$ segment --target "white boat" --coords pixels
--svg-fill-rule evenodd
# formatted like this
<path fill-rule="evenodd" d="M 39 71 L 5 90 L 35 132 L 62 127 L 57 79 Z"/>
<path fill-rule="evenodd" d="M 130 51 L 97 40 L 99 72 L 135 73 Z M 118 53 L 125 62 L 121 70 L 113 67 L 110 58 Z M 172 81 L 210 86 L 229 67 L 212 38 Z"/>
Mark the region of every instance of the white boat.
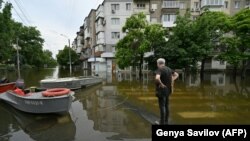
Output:
<path fill-rule="evenodd" d="M 0 100 L 2 100 L 9 104 L 15 108 L 21 111 L 29 113 L 43 114 L 52 113 L 61 113 L 68 112 L 69 108 L 70 109 L 72 101 L 72 95 L 75 93 L 71 91 L 66 92 L 68 93 L 64 95 L 56 96 L 52 95 L 52 97 L 44 96 L 43 92 L 37 92 L 31 93 L 24 95 L 23 96 L 19 95 L 13 91 L 8 91 L 0 95 Z"/>
<path fill-rule="evenodd" d="M 87 87 L 88 86 L 97 84 L 102 82 L 103 80 L 102 78 L 98 77 L 85 77 L 81 76 L 79 77 L 69 77 L 65 78 L 49 79 L 45 79 L 40 81 L 40 85 L 42 89 L 59 88 L 67 88 L 73 90 L 79 89 L 83 87 Z"/>
<path fill-rule="evenodd" d="M 75 77 L 69 77 L 67 78 L 48 79 L 45 79 L 40 81 L 40 85 L 42 89 L 58 88 L 67 88 L 73 90 L 80 89 L 82 87 L 80 83 L 79 79 L 78 79 Z"/>

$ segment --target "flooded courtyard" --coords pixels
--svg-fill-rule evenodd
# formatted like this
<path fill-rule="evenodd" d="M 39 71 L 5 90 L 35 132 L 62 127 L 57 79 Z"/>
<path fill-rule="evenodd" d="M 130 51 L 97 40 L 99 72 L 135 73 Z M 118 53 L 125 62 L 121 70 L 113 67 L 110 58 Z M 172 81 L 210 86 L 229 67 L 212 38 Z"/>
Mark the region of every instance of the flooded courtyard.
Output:
<path fill-rule="evenodd" d="M 152 74 L 144 72 L 143 81 L 139 81 L 137 77 L 133 78 L 130 73 L 119 73 L 117 74 L 105 74 L 103 84 L 93 86 L 77 90 L 69 113 L 62 115 L 37 115 L 24 113 L 16 110 L 1 101 L 0 104 L 0 141 L 11 141 L 22 140 L 27 141 L 31 140 L 42 141 L 54 140 L 67 141 L 73 140 L 86 141 L 92 140 L 97 141 L 122 140 L 127 141 L 151 141 L 151 125 L 157 120 L 159 120 L 159 115 L 158 102 L 155 93 L 154 83 Z M 174 92 L 171 96 L 170 101 L 170 124 L 250 124 L 250 79 L 248 74 L 245 81 L 241 81 L 239 76 L 235 79 L 228 73 L 219 72 L 215 73 L 206 73 L 204 84 L 201 84 L 198 74 L 189 75 L 185 74 L 180 74 L 180 78 L 176 81 Z M 67 77 L 69 72 L 56 69 L 45 69 L 43 70 L 27 70 L 22 73 L 26 86 L 39 86 L 39 80 L 51 77 Z M 16 80 L 15 72 L 4 72 L 3 74 L 12 80 Z M 80 72 L 74 71 L 74 76 L 84 75 L 86 72 Z"/>

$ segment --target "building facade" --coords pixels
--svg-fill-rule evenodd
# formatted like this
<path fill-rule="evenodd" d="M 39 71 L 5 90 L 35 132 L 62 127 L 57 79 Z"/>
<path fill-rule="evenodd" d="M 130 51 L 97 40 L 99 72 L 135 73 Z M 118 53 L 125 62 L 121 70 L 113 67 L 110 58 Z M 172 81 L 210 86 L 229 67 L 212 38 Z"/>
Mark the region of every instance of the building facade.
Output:
<path fill-rule="evenodd" d="M 225 13 L 229 15 L 233 15 L 243 8 L 250 6 L 250 0 L 121 0 L 104 0 L 103 3 L 98 6 L 96 10 L 92 9 L 89 14 L 84 20 L 84 24 L 78 33 L 74 43 L 76 52 L 81 52 L 81 59 L 83 62 L 83 66 L 85 69 L 89 69 L 95 74 L 99 74 L 103 72 L 107 72 L 111 73 L 116 71 L 118 68 L 115 61 L 115 46 L 118 41 L 126 35 L 122 32 L 122 28 L 127 20 L 132 14 L 136 14 L 142 11 L 146 16 L 147 20 L 151 23 L 155 23 L 162 24 L 163 27 L 170 28 L 174 27 L 177 15 L 184 15 L 187 10 L 189 10 L 191 14 L 191 18 L 194 20 L 199 16 L 207 9 L 211 11 L 220 11 Z M 206 65 L 206 69 L 225 69 L 227 64 L 226 62 L 218 61 L 212 58 L 210 62 L 209 60 Z"/>

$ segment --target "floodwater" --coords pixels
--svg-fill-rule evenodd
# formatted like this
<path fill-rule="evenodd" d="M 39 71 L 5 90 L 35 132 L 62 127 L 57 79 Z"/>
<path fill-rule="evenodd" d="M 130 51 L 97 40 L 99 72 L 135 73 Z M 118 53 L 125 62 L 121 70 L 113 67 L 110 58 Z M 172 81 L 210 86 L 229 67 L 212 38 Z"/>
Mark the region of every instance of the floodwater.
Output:
<path fill-rule="evenodd" d="M 129 72 L 114 74 L 109 73 L 99 74 L 104 77 L 103 84 L 92 86 L 76 91 L 70 112 L 64 115 L 39 115 L 29 114 L 18 111 L 1 101 L 0 104 L 0 141 L 30 141 L 34 140 L 39 141 L 69 141 L 73 140 L 80 141 L 106 141 L 113 140 L 136 141 L 151 141 L 151 124 L 159 119 L 159 112 L 157 100 L 155 96 L 155 91 L 153 78 L 151 74 L 144 73 L 143 81 L 138 81 L 137 77 L 133 78 Z M 250 75 L 242 82 L 238 76 L 235 81 L 230 74 L 221 72 L 215 73 L 206 73 L 204 84 L 200 85 L 199 74 L 195 75 L 180 74 L 179 80 L 175 82 L 175 88 L 170 100 L 170 124 L 250 124 Z M 39 86 L 39 80 L 46 78 L 57 77 L 65 77 L 69 75 L 68 71 L 56 69 L 30 70 L 22 71 L 22 77 L 25 81 L 26 87 L 35 86 Z M 16 79 L 16 72 L 1 72 L 0 75 L 5 76 L 12 80 Z M 72 76 L 86 75 L 86 72 L 80 71 L 74 71 Z"/>

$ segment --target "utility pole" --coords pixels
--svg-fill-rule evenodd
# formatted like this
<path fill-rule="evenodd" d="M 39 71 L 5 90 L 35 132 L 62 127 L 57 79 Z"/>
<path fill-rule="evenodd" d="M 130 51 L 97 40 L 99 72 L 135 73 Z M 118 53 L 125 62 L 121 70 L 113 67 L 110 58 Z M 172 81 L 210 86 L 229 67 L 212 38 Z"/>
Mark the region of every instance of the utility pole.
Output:
<path fill-rule="evenodd" d="M 16 40 L 16 44 L 17 58 L 17 65 L 18 75 L 18 79 L 20 79 L 20 62 L 19 55 L 19 51 L 18 38 Z"/>
<path fill-rule="evenodd" d="M 68 39 L 69 46 L 69 50 L 68 54 L 69 52 L 69 56 L 70 70 L 70 77 L 72 73 L 72 68 L 71 55 L 70 51 L 71 51 L 70 43 L 70 39 Z"/>

